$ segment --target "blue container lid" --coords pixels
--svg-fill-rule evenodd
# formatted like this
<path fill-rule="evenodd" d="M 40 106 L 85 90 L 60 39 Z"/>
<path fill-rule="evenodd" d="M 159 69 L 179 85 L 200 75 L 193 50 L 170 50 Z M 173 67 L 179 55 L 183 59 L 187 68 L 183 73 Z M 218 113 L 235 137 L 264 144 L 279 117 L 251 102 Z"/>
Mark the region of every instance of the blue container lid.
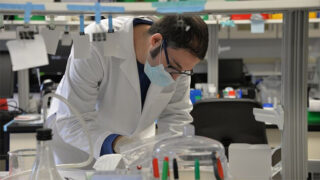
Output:
<path fill-rule="evenodd" d="M 271 103 L 264 103 L 263 106 L 263 108 L 273 108 L 273 104 Z"/>

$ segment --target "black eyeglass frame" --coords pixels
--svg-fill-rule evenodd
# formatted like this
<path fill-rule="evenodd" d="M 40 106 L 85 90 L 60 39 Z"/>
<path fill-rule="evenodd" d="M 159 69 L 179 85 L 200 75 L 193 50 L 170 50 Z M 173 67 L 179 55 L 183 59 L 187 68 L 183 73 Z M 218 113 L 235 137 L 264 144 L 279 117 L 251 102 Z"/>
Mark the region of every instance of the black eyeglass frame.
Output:
<path fill-rule="evenodd" d="M 177 72 L 168 72 L 171 74 L 181 74 L 189 76 L 192 76 L 194 74 L 193 70 L 189 70 L 181 71 L 179 70 L 175 67 L 170 64 L 167 50 L 167 44 L 166 40 L 163 40 L 163 46 L 164 50 L 167 63 L 168 66 L 165 68 L 170 69 L 172 69 L 176 71 Z"/>

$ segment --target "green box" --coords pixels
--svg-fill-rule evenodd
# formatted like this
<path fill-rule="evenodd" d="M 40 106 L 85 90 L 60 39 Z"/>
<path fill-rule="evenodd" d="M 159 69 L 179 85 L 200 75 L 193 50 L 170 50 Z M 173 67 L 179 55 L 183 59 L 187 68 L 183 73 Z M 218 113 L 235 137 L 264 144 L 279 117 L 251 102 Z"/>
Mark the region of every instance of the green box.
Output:
<path fill-rule="evenodd" d="M 116 0 L 116 2 L 136 2 L 136 0 Z"/>
<path fill-rule="evenodd" d="M 309 125 L 313 125 L 317 124 L 316 125 L 320 124 L 320 112 L 308 112 L 308 123 Z"/>
<path fill-rule="evenodd" d="M 45 16 L 31 16 L 30 20 L 35 21 L 44 21 L 45 20 Z M 14 20 L 22 20 L 23 22 L 24 18 L 22 17 L 17 16 L 19 15 L 15 15 L 14 18 Z"/>
<path fill-rule="evenodd" d="M 209 20 L 208 15 L 201 15 L 201 18 L 204 20 L 208 20 L 208 18 Z"/>

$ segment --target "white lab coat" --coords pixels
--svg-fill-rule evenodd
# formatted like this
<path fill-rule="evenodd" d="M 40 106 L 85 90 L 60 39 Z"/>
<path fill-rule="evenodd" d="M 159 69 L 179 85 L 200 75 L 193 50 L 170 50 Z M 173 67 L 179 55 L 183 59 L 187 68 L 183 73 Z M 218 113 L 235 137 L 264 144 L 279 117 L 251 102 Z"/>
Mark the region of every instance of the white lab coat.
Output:
<path fill-rule="evenodd" d="M 58 87 L 56 93 L 63 96 L 80 112 L 87 122 L 94 147 L 94 158 L 98 157 L 104 140 L 108 136 L 113 133 L 131 137 L 138 139 L 150 137 L 155 135 L 155 120 L 158 120 L 158 132 L 165 132 L 177 125 L 183 125 L 192 122 L 192 118 L 189 113 L 192 109 L 192 105 L 189 99 L 189 95 L 190 77 L 180 76 L 176 82 L 165 88 L 155 85 L 151 83 L 148 91 L 143 110 L 141 110 L 141 99 L 139 77 L 137 67 L 136 57 L 133 45 L 133 27 L 132 18 L 126 18 L 122 17 L 113 19 L 116 37 L 118 37 L 117 41 L 106 41 L 104 45 L 120 47 L 104 54 L 95 45 L 91 44 L 91 58 L 85 59 L 74 59 L 72 50 L 69 58 L 65 74 Z M 71 163 L 80 162 L 87 159 L 89 150 L 87 138 L 83 132 L 79 123 L 64 104 L 58 100 L 54 99 L 51 106 L 48 120 L 46 125 L 53 129 L 53 149 L 57 163 Z M 94 24 L 89 25 L 86 29 L 86 33 L 90 34 L 97 31 L 107 31 L 107 20 L 102 20 L 99 28 Z"/>

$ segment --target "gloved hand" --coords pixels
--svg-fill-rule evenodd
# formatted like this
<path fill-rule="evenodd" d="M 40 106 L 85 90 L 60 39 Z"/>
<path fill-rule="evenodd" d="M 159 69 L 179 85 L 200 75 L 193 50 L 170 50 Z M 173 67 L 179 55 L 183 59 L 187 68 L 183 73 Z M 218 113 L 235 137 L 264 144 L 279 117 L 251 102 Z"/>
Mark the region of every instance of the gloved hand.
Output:
<path fill-rule="evenodd" d="M 151 142 L 147 143 L 145 142 L 149 142 L 147 140 L 143 140 L 139 138 L 135 137 L 130 138 L 126 136 L 120 136 L 116 138 L 117 139 L 113 142 L 114 146 L 113 150 L 117 153 L 121 154 L 126 165 L 129 169 L 134 168 L 136 168 L 139 164 L 139 166 L 148 167 L 151 160 L 153 150 L 153 146 L 156 141 Z M 151 158 L 146 158 L 149 157 Z"/>
<path fill-rule="evenodd" d="M 169 133 L 166 133 L 159 135 L 148 138 L 143 139 L 136 137 L 130 137 L 132 138 L 122 136 L 118 139 L 115 139 L 119 142 L 114 141 L 114 149 L 117 153 L 121 153 L 122 156 L 127 167 L 132 168 L 136 168 L 137 165 L 144 167 L 149 167 L 150 163 L 151 161 L 152 163 L 152 155 L 154 147 L 155 144 L 165 139 L 174 137 L 176 136 Z"/>
<path fill-rule="evenodd" d="M 137 139 L 135 138 L 131 138 L 124 136 L 119 136 L 114 140 L 113 145 L 113 149 L 115 152 L 116 153 L 120 153 L 120 148 L 125 145 L 132 143 Z"/>

